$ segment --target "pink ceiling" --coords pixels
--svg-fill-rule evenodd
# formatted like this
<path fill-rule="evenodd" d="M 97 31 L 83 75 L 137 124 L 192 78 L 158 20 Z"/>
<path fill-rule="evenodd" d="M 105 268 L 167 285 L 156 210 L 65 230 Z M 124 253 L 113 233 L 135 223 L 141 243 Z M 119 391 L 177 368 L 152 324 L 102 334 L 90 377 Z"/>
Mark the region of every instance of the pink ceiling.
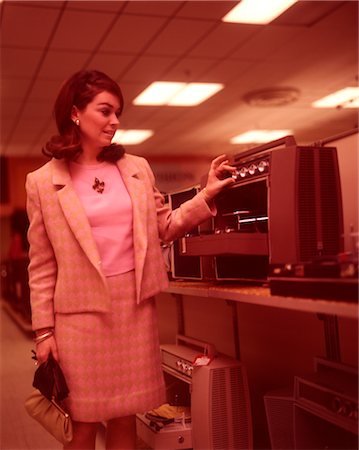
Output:
<path fill-rule="evenodd" d="M 75 71 L 85 68 L 94 68 L 104 71 L 117 80 L 123 89 L 126 105 L 121 124 L 122 128 L 151 128 L 155 134 L 144 143 L 127 150 L 144 156 L 173 155 L 216 155 L 223 152 L 236 153 L 246 147 L 228 144 L 232 136 L 254 128 L 291 128 L 298 142 L 306 144 L 349 130 L 357 125 L 357 109 L 312 109 L 311 102 L 340 88 L 357 85 L 358 51 L 358 3 L 354 1 L 300 1 L 269 25 L 249 25 L 222 23 L 221 18 L 238 2 L 224 1 L 6 1 L 1 2 L 1 117 L 1 155 L 39 156 L 44 141 L 55 131 L 51 113 L 52 105 L 61 82 Z M 193 108 L 131 105 L 133 98 L 155 80 L 222 82 L 226 87 L 208 101 Z M 243 98 L 246 93 L 260 89 L 292 87 L 300 91 L 298 100 L 286 106 L 274 107 L 256 107 L 246 104 Z"/>

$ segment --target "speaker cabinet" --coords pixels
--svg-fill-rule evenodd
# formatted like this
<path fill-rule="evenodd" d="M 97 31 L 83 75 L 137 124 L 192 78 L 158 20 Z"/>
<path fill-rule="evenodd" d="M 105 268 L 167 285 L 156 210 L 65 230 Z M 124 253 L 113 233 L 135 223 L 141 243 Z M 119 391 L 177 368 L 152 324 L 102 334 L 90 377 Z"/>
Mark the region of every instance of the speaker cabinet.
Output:
<path fill-rule="evenodd" d="M 332 423 L 312 412 L 296 404 L 294 408 L 295 438 L 295 448 L 300 450 L 309 449 L 321 449 L 340 450 L 338 449 L 354 450 L 358 450 L 358 436 L 356 433 L 347 431 L 336 424 Z"/>
<path fill-rule="evenodd" d="M 264 397 L 264 401 L 270 440 L 272 450 L 290 450 L 294 449 L 294 400 L 293 389 L 287 388 L 274 390 L 267 393 Z"/>
<path fill-rule="evenodd" d="M 208 449 L 219 450 L 247 450 L 253 448 L 252 437 L 252 427 L 248 385 L 245 367 L 236 361 L 229 358 L 220 360 L 219 358 L 213 360 L 209 366 L 204 366 L 194 371 L 192 378 L 192 392 L 191 403 L 193 448 L 200 450 Z"/>

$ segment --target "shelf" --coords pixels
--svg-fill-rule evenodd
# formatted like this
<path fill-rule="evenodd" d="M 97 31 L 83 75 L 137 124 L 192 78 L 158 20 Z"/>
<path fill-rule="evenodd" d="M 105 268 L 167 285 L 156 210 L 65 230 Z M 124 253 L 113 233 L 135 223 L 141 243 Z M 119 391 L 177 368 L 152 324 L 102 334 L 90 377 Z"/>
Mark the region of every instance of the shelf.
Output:
<path fill-rule="evenodd" d="M 214 282 L 190 281 L 178 281 L 170 281 L 169 288 L 165 291 L 172 294 L 177 294 L 210 298 L 215 298 L 235 301 L 241 303 L 245 303 L 270 307 L 286 309 L 304 312 L 319 313 L 349 318 L 358 319 L 358 303 L 336 300 L 328 300 L 278 296 L 271 295 L 269 287 L 257 286 L 252 286 L 236 284 L 219 284 Z"/>

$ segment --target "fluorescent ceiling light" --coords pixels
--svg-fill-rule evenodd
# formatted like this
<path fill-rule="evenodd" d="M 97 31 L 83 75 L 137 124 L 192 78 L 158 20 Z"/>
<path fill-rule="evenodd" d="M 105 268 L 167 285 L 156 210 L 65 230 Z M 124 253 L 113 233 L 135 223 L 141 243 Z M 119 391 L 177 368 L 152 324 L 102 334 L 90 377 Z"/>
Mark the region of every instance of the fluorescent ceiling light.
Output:
<path fill-rule="evenodd" d="M 179 91 L 185 87 L 186 83 L 176 82 L 154 82 L 149 86 L 141 93 L 134 99 L 133 104 L 138 105 L 160 105 L 167 104 L 170 99 Z"/>
<path fill-rule="evenodd" d="M 292 130 L 252 130 L 236 136 L 230 139 L 230 143 L 235 144 L 259 143 L 266 143 L 292 134 Z"/>
<path fill-rule="evenodd" d="M 298 0 L 240 0 L 242 1 L 238 4 L 223 17 L 221 21 L 227 22 L 238 23 L 267 24 L 283 13 L 287 9 L 294 4 Z"/>
<path fill-rule="evenodd" d="M 129 130 L 117 130 L 113 138 L 112 143 L 118 143 L 124 145 L 132 145 L 139 144 L 143 142 L 154 134 L 152 130 L 139 129 L 135 130 L 127 129 Z"/>
<path fill-rule="evenodd" d="M 138 105 L 159 105 L 182 106 L 192 106 L 197 105 L 206 100 L 224 87 L 224 84 L 214 83 L 192 83 L 170 82 L 154 82 L 134 99 L 133 104 Z"/>
<path fill-rule="evenodd" d="M 172 98 L 168 103 L 168 105 L 175 106 L 194 106 L 199 104 L 206 100 L 212 96 L 220 90 L 223 89 L 224 85 L 219 83 L 189 83 Z"/>
<path fill-rule="evenodd" d="M 312 106 L 316 108 L 334 108 L 338 107 L 347 108 L 359 108 L 359 87 L 347 87 L 335 92 L 312 103 Z"/>

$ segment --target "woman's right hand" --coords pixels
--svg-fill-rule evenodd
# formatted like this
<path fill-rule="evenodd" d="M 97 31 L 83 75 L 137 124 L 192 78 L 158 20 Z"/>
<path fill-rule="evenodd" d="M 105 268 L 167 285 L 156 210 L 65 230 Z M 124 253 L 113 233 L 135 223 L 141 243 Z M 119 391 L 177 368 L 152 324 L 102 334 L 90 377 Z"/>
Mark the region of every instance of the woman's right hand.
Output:
<path fill-rule="evenodd" d="M 58 352 L 57 347 L 56 341 L 54 336 L 50 336 L 50 337 L 41 342 L 37 344 L 36 345 L 36 353 L 37 361 L 39 365 L 47 361 L 48 358 L 50 354 L 51 353 L 54 359 L 58 362 L 59 362 Z"/>

